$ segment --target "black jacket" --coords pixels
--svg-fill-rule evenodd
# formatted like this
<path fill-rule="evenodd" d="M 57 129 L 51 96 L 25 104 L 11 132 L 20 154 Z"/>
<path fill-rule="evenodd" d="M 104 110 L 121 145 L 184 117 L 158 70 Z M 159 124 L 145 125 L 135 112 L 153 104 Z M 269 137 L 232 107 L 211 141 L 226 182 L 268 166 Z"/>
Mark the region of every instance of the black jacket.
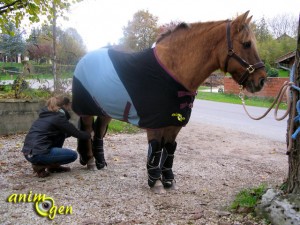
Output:
<path fill-rule="evenodd" d="M 49 152 L 50 148 L 55 147 L 61 147 L 59 146 L 55 146 L 56 140 L 60 137 L 62 133 L 75 137 L 79 139 L 84 139 L 86 140 L 91 138 L 90 134 L 86 132 L 77 130 L 74 125 L 69 122 L 64 113 L 60 112 L 52 112 L 47 109 L 47 107 L 43 107 L 40 112 L 39 117 L 32 125 L 27 135 L 26 135 L 22 152 L 34 155 L 45 154 Z"/>

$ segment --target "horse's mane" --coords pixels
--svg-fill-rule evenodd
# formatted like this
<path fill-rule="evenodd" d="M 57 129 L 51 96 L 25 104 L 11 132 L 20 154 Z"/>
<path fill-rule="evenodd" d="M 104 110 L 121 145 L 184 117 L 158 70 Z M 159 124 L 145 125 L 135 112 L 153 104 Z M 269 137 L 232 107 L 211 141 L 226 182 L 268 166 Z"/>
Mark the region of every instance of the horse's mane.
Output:
<path fill-rule="evenodd" d="M 187 30 L 193 26 L 200 26 L 204 28 L 204 29 L 207 28 L 211 29 L 220 24 L 226 22 L 230 21 L 228 20 L 224 20 L 220 21 L 214 21 L 201 23 L 201 22 L 190 24 L 188 24 L 184 22 L 179 23 L 175 28 L 171 28 L 166 31 L 159 36 L 156 42 L 157 43 L 161 42 L 161 41 L 172 34 L 173 34 L 180 30 Z M 210 25 L 213 24 L 216 26 L 204 26 L 206 25 Z"/>
<path fill-rule="evenodd" d="M 189 26 L 187 23 L 183 22 L 180 23 L 174 28 L 173 29 L 169 28 L 168 30 L 161 34 L 160 35 L 157 40 L 156 43 L 158 43 L 168 36 L 177 31 L 182 29 L 186 29 L 190 27 Z"/>

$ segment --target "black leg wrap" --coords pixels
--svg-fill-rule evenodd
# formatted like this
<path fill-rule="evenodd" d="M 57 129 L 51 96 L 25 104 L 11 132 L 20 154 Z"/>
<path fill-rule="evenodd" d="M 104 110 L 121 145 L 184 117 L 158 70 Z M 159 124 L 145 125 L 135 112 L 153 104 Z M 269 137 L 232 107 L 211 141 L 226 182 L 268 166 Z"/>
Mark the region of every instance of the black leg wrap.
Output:
<path fill-rule="evenodd" d="M 103 140 L 99 138 L 95 137 L 94 136 L 93 145 L 93 149 L 92 147 L 94 158 L 95 156 L 96 162 L 96 166 L 98 170 L 99 170 L 107 166 L 107 164 L 105 160 L 104 153 L 103 144 Z"/>
<path fill-rule="evenodd" d="M 173 143 L 168 143 L 164 145 L 164 149 L 166 150 L 167 154 L 167 156 L 162 168 L 162 182 L 165 188 L 169 188 L 173 186 L 172 185 L 174 180 L 174 175 L 172 169 L 174 157 L 174 153 L 176 149 L 177 145 L 177 143 L 175 142 Z"/>
<path fill-rule="evenodd" d="M 77 150 L 80 156 L 80 164 L 82 165 L 86 165 L 88 160 L 87 151 L 89 147 L 89 145 L 91 141 L 92 140 L 81 140 L 77 139 Z M 78 126 L 79 130 L 84 130 L 84 129 L 81 119 L 81 117 L 78 122 Z"/>
<path fill-rule="evenodd" d="M 151 188 L 152 187 L 154 186 L 156 181 L 161 178 L 161 174 L 162 166 L 166 158 L 166 154 L 165 150 L 163 150 L 160 143 L 156 140 L 149 141 L 148 157 L 147 162 L 148 180 L 148 184 Z"/>
<path fill-rule="evenodd" d="M 87 151 L 89 143 L 90 142 L 92 141 L 90 140 L 78 140 L 77 143 L 77 150 L 80 156 L 80 164 L 82 165 L 86 165 L 88 161 Z"/>

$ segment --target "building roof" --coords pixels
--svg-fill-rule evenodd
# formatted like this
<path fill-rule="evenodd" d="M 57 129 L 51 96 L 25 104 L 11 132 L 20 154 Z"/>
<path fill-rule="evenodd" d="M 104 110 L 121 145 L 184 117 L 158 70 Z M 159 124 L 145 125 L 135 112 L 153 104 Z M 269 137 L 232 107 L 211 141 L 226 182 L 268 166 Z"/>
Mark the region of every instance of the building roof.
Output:
<path fill-rule="evenodd" d="M 286 54 L 281 56 L 275 60 L 275 63 L 279 63 L 291 58 L 295 57 L 296 53 L 296 51 L 292 51 Z"/>

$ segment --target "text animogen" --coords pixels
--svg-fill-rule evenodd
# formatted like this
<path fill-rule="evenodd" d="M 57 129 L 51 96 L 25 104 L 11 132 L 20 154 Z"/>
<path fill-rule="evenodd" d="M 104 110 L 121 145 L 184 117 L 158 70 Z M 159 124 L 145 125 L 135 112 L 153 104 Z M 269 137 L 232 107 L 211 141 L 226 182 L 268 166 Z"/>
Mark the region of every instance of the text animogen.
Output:
<path fill-rule="evenodd" d="M 52 220 L 54 219 L 57 214 L 64 215 L 71 214 L 73 213 L 72 208 L 72 206 L 59 206 L 61 207 L 56 206 L 53 198 L 49 197 L 44 194 L 33 194 L 30 190 L 28 194 L 16 194 L 14 193 L 9 196 L 8 195 L 7 202 L 12 203 L 34 203 L 37 214 L 43 217 L 47 217 Z"/>

